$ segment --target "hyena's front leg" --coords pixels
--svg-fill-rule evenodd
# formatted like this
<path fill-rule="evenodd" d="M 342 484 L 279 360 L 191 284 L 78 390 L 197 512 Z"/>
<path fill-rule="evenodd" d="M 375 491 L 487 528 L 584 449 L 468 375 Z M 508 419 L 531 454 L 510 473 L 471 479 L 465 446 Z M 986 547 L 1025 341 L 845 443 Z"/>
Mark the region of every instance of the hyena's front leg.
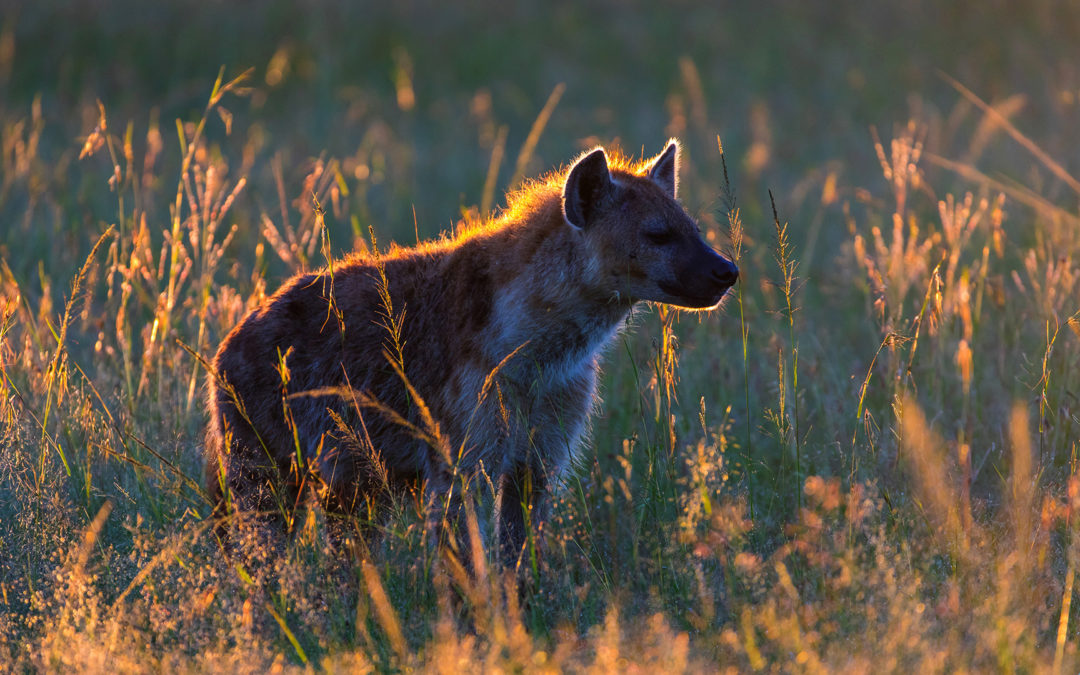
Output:
<path fill-rule="evenodd" d="M 527 570 L 531 565 L 530 558 L 533 553 L 539 558 L 540 546 L 540 527 L 547 516 L 548 505 L 547 492 L 549 480 L 544 469 L 519 464 L 501 476 L 495 508 L 500 559 L 505 567 L 512 569 L 523 563 Z"/>
<path fill-rule="evenodd" d="M 428 471 L 428 477 L 424 488 L 426 508 L 425 518 L 429 539 L 440 551 L 452 553 L 455 559 L 468 571 L 472 572 L 474 552 L 474 539 L 470 532 L 470 518 L 466 508 L 465 499 L 474 499 L 458 476 L 455 480 L 453 473 L 444 467 L 440 467 Z M 473 510 L 472 514 L 476 527 L 476 542 L 482 552 L 485 537 L 483 524 Z"/>

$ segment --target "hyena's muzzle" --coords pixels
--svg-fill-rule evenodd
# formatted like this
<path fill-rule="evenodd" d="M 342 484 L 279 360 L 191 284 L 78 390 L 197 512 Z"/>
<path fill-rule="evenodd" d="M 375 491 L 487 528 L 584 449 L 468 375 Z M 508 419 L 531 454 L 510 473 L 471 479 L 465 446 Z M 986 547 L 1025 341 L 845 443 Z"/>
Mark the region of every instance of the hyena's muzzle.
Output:
<path fill-rule="evenodd" d="M 679 305 L 696 309 L 710 308 L 718 304 L 726 293 L 738 280 L 739 270 L 734 263 L 718 253 L 702 241 L 691 243 L 692 249 L 680 257 L 681 264 L 675 271 L 675 281 L 659 281 L 661 290 L 680 299 Z"/>

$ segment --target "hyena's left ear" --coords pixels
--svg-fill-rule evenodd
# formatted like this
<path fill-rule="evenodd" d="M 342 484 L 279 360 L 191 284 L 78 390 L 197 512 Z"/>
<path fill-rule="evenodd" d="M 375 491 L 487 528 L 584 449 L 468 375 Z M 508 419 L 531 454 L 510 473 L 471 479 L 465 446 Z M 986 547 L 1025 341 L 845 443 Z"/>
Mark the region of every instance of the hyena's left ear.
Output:
<path fill-rule="evenodd" d="M 578 160 L 570 170 L 563 188 L 563 209 L 566 220 L 573 226 L 583 229 L 597 216 L 609 202 L 615 188 L 608 167 L 606 154 L 602 148 L 598 148 Z"/>
<path fill-rule="evenodd" d="M 671 139 L 665 151 L 657 158 L 649 169 L 648 175 L 651 180 L 658 185 L 674 199 L 677 195 L 678 171 L 680 148 L 677 140 Z"/>

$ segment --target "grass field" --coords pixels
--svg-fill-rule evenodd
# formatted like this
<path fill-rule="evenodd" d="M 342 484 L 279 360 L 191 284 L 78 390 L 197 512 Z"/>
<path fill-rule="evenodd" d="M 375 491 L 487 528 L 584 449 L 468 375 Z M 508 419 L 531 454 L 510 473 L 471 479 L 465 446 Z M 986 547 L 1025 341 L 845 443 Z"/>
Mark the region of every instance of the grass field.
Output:
<path fill-rule="evenodd" d="M 961 2 L 535 3 L 134 2 L 0 3 L 0 671 L 512 671 L 1077 672 L 1080 611 L 1073 603 L 1080 542 L 1080 82 L 1080 6 L 1054 0 Z M 303 511 L 287 538 L 252 531 L 229 557 L 218 546 L 201 483 L 205 372 L 189 350 L 207 358 L 238 319 L 296 270 L 316 268 L 368 241 L 413 243 L 504 205 L 504 192 L 600 143 L 654 155 L 670 135 L 684 141 L 681 198 L 714 245 L 738 259 L 742 279 L 722 309 L 703 316 L 646 306 L 606 359 L 602 406 L 580 466 L 559 493 L 537 582 L 521 594 L 479 551 L 474 578 L 450 575 L 427 543 L 418 506 L 399 502 L 387 518 L 347 517 L 344 537 L 317 508 Z"/>

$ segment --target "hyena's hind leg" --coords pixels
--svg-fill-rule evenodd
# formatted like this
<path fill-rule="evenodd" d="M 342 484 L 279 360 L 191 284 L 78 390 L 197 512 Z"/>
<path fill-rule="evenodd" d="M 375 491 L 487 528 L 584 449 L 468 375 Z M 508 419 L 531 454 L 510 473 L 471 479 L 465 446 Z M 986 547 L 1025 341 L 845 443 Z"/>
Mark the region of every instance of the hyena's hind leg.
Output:
<path fill-rule="evenodd" d="M 487 535 L 483 520 L 476 511 L 478 478 L 466 481 L 460 472 L 456 474 L 444 466 L 429 469 L 424 485 L 425 523 L 430 543 L 437 547 L 441 555 L 450 554 L 470 577 L 476 572 L 477 557 L 485 555 Z"/>
<path fill-rule="evenodd" d="M 286 505 L 295 501 L 295 487 L 289 479 L 283 476 L 281 468 L 267 456 L 260 460 L 249 456 L 242 443 L 252 441 L 241 433 L 238 439 L 228 425 L 222 425 L 224 432 L 216 429 L 209 430 L 204 440 L 204 484 L 211 509 L 208 517 L 214 519 L 214 532 L 223 545 L 232 548 L 234 531 L 240 521 L 262 524 L 282 518 Z"/>
<path fill-rule="evenodd" d="M 506 569 L 516 569 L 519 573 L 533 567 L 534 563 L 538 565 L 541 551 L 541 525 L 547 519 L 549 507 L 548 492 L 550 480 L 544 468 L 522 464 L 513 467 L 501 475 L 495 506 L 496 518 L 496 530 L 500 561 Z"/>

